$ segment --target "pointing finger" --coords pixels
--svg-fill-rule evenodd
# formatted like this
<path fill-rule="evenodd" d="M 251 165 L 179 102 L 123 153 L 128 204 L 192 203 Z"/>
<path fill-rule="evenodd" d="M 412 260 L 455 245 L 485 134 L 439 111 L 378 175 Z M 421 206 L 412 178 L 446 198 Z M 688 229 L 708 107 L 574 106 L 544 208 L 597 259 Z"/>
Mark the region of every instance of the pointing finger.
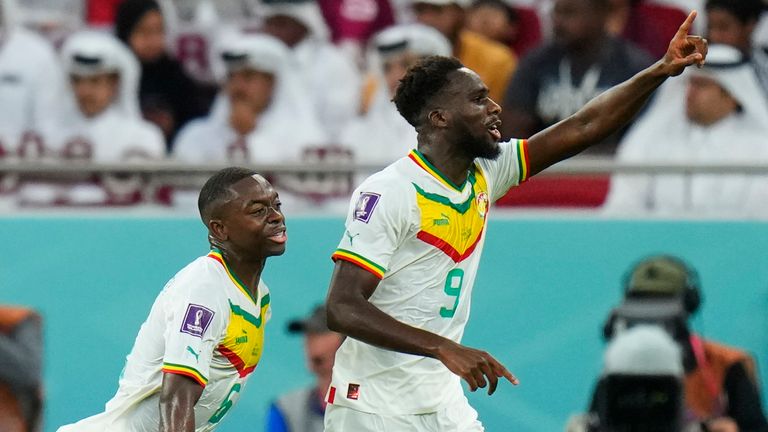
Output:
<path fill-rule="evenodd" d="M 695 19 L 697 15 L 697 10 L 692 10 L 686 19 L 679 28 L 675 36 L 675 39 L 680 39 L 685 38 L 689 34 L 692 24 Z"/>
<path fill-rule="evenodd" d="M 519 385 L 519 380 L 509 371 L 500 363 L 497 361 L 493 366 L 494 367 L 494 371 L 498 377 L 503 377 L 505 378 L 514 385 Z"/>

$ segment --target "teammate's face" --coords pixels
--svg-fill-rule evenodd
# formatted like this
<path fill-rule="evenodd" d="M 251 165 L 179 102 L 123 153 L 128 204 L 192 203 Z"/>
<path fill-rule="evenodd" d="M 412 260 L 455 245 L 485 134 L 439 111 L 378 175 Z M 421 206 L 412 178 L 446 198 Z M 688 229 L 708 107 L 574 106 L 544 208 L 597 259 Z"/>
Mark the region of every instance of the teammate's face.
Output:
<path fill-rule="evenodd" d="M 284 216 L 281 211 L 279 196 L 270 183 L 261 176 L 256 175 L 239 181 L 232 186 L 232 190 L 236 193 L 236 197 L 227 203 L 221 218 L 221 222 L 228 246 L 232 251 L 253 259 L 261 259 L 284 254 L 287 239 Z"/>
<path fill-rule="evenodd" d="M 119 79 L 116 74 L 100 74 L 91 76 L 78 76 L 72 75 L 70 78 L 72 86 L 78 106 L 83 115 L 87 117 L 93 117 L 101 113 L 112 104 L 118 92 Z"/>
<path fill-rule="evenodd" d="M 138 22 L 129 36 L 128 41 L 130 47 L 141 62 L 151 62 L 160 58 L 165 51 L 165 31 L 163 18 L 159 11 L 153 10 L 146 13 Z"/>
<path fill-rule="evenodd" d="M 229 75 L 225 87 L 227 94 L 231 100 L 246 103 L 251 106 L 255 113 L 261 113 L 268 107 L 272 99 L 275 85 L 275 76 L 269 73 L 248 69 L 232 71 Z"/>
<path fill-rule="evenodd" d="M 686 114 L 691 122 L 704 126 L 714 124 L 737 110 L 738 104 L 736 100 L 712 78 L 701 76 L 692 76 L 689 80 L 686 98 Z"/>
<path fill-rule="evenodd" d="M 745 24 L 738 20 L 737 17 L 725 10 L 715 8 L 708 11 L 707 20 L 707 36 L 709 43 L 727 44 L 748 53 L 750 51 L 752 33 L 756 23 L 752 22 Z"/>
<path fill-rule="evenodd" d="M 502 108 L 488 96 L 488 89 L 476 73 L 466 68 L 462 68 L 452 74 L 449 83 L 443 91 L 445 95 L 442 104 L 445 108 L 448 119 L 448 125 L 453 135 L 453 140 L 462 144 L 469 157 L 495 159 L 500 153 L 500 148 L 498 143 L 501 138 L 499 130 L 501 123 L 499 116 Z"/>

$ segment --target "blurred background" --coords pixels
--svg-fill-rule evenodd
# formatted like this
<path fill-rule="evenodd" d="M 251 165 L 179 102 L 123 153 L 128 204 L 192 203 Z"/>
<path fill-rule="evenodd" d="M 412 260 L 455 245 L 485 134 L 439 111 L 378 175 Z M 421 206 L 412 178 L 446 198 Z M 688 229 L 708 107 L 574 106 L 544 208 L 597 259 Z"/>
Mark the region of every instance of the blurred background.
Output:
<path fill-rule="evenodd" d="M 503 109 L 503 138 L 526 138 L 570 115 L 590 99 L 658 60 L 690 9 L 700 11 L 694 28 L 711 42 L 707 65 L 665 83 L 634 123 L 585 152 L 512 189 L 494 208 L 465 343 L 490 351 L 522 379 L 520 387 L 502 385 L 495 396 L 470 395 L 488 431 L 564 431 L 580 413 L 599 415 L 592 393 L 606 373 L 604 326 L 613 309 L 626 302 L 628 276 L 639 259 L 656 254 L 675 255 L 697 272 L 703 303 L 683 317 L 690 332 L 736 347 L 750 359 L 749 381 L 761 420 L 736 418 L 737 430 L 763 430 L 768 349 L 768 271 L 763 258 L 768 232 L 768 26 L 763 0 L 153 0 L 0 0 L 0 235 L 7 247 L 0 271 L 0 417 L 8 420 L 8 430 L 52 430 L 99 411 L 114 393 L 125 358 L 154 298 L 168 279 L 186 263 L 207 252 L 207 241 L 195 207 L 199 188 L 210 174 L 228 165 L 254 166 L 278 187 L 288 221 L 289 248 L 285 256 L 271 260 L 265 279 L 273 293 L 273 314 L 264 355 L 241 400 L 219 431 L 273 430 L 274 401 L 286 392 L 311 385 L 321 373 L 305 359 L 304 341 L 286 330 L 288 322 L 305 316 L 324 299 L 332 267 L 329 256 L 340 239 L 350 194 L 363 178 L 403 156 L 416 145 L 416 134 L 389 101 L 406 70 L 424 55 L 453 55 L 479 74 Z M 731 411 L 698 413 L 702 420 L 739 417 Z M 733 400 L 727 367 L 718 388 Z"/>

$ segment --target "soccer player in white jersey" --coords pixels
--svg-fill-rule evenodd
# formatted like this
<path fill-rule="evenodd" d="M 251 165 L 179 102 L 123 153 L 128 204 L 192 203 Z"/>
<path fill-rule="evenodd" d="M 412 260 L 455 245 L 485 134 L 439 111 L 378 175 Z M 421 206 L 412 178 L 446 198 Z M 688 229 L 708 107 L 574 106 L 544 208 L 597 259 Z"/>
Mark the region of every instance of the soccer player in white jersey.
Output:
<path fill-rule="evenodd" d="M 249 169 L 227 168 L 211 177 L 200 192 L 199 209 L 213 248 L 209 254 L 196 259 L 173 277 L 158 296 L 139 332 L 120 379 L 117 394 L 106 405 L 105 412 L 61 428 L 59 432 L 213 431 L 235 403 L 263 353 L 264 327 L 271 314 L 269 289 L 260 278 L 268 257 L 284 254 L 287 237 L 278 194 L 264 178 Z"/>
<path fill-rule="evenodd" d="M 418 149 L 368 179 L 354 192 L 343 238 L 333 256 L 336 263 L 327 300 L 328 327 L 349 336 L 338 351 L 328 394 L 325 427 L 326 432 L 405 431 L 483 431 L 483 427 L 461 390 L 461 378 L 474 390 L 488 386 L 492 395 L 501 376 L 516 385 L 517 379 L 489 353 L 459 344 L 469 315 L 471 293 L 481 254 L 490 204 L 525 179 L 601 140 L 629 120 L 666 78 L 680 74 L 688 65 L 704 63 L 707 41 L 687 34 L 696 15 L 693 11 L 675 35 L 664 58 L 624 83 L 602 94 L 569 118 L 525 140 L 500 143 L 500 107 L 488 97 L 488 89 L 476 74 L 451 57 L 429 57 L 409 70 L 393 98 L 399 112 L 418 130 Z"/>

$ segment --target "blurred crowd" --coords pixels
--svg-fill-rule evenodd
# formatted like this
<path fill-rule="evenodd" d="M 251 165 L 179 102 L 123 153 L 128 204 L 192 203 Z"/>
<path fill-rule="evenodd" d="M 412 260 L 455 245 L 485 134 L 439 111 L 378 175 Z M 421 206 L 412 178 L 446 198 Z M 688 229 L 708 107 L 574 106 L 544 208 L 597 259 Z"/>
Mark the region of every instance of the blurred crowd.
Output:
<path fill-rule="evenodd" d="M 762 20 L 764 0 L 352 0 L 0 0 L 0 159 L 58 164 L 86 161 L 106 164 L 165 160 L 192 164 L 362 164 L 382 167 L 405 155 L 416 143 L 416 131 L 398 114 L 390 99 L 406 69 L 424 55 L 453 55 L 479 74 L 489 88 L 491 97 L 503 106 L 503 138 L 527 138 L 573 113 L 592 97 L 625 80 L 659 58 L 690 8 L 700 10 L 696 32 L 707 36 L 712 48 L 706 66 L 665 84 L 636 123 L 589 150 L 591 154 L 630 163 L 768 163 L 768 47 L 768 24 Z M 608 214 L 715 215 L 768 218 L 768 175 L 720 174 L 619 175 L 590 181 L 532 180 L 501 202 L 512 205 L 603 206 Z M 4 174 L 0 179 L 0 202 L 10 207 L 91 206 L 149 203 L 183 206 L 192 204 L 196 183 L 189 191 L 131 173 L 60 177 Z M 354 176 L 338 174 L 270 175 L 290 208 L 346 208 L 348 194 L 366 173 Z"/>

